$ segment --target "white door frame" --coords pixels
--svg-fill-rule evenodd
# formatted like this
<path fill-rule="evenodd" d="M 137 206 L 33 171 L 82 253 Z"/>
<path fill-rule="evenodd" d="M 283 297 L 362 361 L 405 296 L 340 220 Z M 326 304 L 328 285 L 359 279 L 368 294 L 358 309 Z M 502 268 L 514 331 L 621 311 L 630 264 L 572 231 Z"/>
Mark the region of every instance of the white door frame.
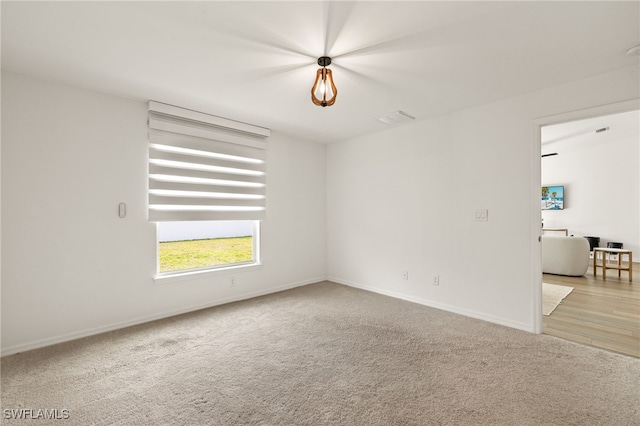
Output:
<path fill-rule="evenodd" d="M 531 278 L 532 286 L 532 315 L 535 334 L 542 334 L 542 284 L 541 246 L 540 242 L 541 232 L 540 188 L 541 182 L 541 128 L 545 126 L 631 111 L 640 110 L 640 97 L 626 101 L 579 110 L 540 118 L 533 121 L 533 132 L 531 148 L 531 196 L 533 201 L 531 208 L 531 230 L 532 260 L 531 269 L 534 274 Z"/>

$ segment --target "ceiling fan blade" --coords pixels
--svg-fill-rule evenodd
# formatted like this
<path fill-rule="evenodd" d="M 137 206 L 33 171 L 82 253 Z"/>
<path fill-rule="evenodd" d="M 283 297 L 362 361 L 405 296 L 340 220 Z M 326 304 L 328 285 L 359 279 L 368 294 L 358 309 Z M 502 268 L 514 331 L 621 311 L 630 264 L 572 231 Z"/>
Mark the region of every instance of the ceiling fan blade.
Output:
<path fill-rule="evenodd" d="M 260 46 L 261 50 L 268 49 L 281 51 L 286 53 L 293 54 L 312 59 L 317 60 L 317 56 L 313 55 L 309 52 L 298 46 L 291 40 L 284 37 L 269 29 L 264 28 L 259 31 L 251 31 L 252 28 L 244 28 L 233 26 L 225 26 L 222 29 L 226 37 L 230 35 L 241 41 L 246 42 Z"/>
<path fill-rule="evenodd" d="M 281 77 L 301 69 L 306 68 L 316 63 L 315 61 L 298 64 L 274 66 L 250 70 L 234 74 L 233 76 L 229 76 L 230 79 L 238 79 L 239 81 L 256 80 L 254 81 L 273 79 L 271 78 Z"/>
<path fill-rule="evenodd" d="M 341 65 L 332 63 L 332 66 L 340 70 L 346 74 L 356 78 L 355 80 L 365 81 L 369 83 L 372 83 L 379 86 L 380 89 L 389 90 L 389 84 L 385 83 L 370 76 L 359 72 Z"/>
<path fill-rule="evenodd" d="M 394 50 L 399 49 L 406 50 L 409 42 L 417 47 L 424 48 L 429 45 L 425 43 L 428 38 L 427 32 L 420 32 L 411 34 L 385 41 L 358 48 L 339 54 L 333 56 L 333 58 L 349 57 L 369 54 L 374 53 L 380 53 L 386 50 Z"/>
<path fill-rule="evenodd" d="M 441 49 L 450 47 L 457 48 L 463 43 L 467 42 L 470 33 L 484 31 L 485 21 L 475 21 L 476 16 L 485 16 L 489 18 L 512 6 L 502 2 L 483 2 L 482 6 L 456 2 L 410 2 L 415 8 L 407 6 L 405 10 L 413 11 L 414 16 L 427 14 L 433 17 L 418 20 L 410 19 L 403 33 L 385 31 L 384 26 L 378 31 L 372 31 L 369 37 L 361 38 L 360 46 L 353 45 L 340 52 L 332 52 L 332 58 L 357 56 L 388 52 L 396 53 L 402 51 L 421 51 L 434 48 Z M 349 22 L 349 27 L 359 24 L 361 29 L 366 28 L 364 22 Z M 360 2 L 355 2 L 355 7 L 359 7 Z M 377 42 L 374 37 L 378 37 Z"/>
<path fill-rule="evenodd" d="M 343 30 L 351 14 L 355 4 L 350 2 L 326 2 L 324 5 L 324 26 L 325 30 L 324 39 L 324 55 L 328 57 L 336 42 Z"/>
<path fill-rule="evenodd" d="M 343 76 L 352 82 L 354 89 L 360 91 L 362 96 L 368 99 L 368 103 L 382 109 L 388 108 L 387 104 L 389 97 L 389 92 L 393 92 L 394 88 L 389 84 L 375 78 L 367 74 L 356 71 L 351 68 L 347 68 L 338 64 L 331 64 L 339 71 L 334 74 L 338 88 L 341 88 L 341 77 Z"/>

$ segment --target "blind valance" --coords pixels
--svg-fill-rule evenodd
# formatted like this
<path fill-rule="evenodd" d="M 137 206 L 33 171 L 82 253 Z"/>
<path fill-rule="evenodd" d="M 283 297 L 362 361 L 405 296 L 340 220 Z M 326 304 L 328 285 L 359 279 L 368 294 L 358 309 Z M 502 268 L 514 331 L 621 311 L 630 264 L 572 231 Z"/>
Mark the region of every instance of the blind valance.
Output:
<path fill-rule="evenodd" d="M 149 221 L 233 220 L 256 220 L 264 218 L 266 210 L 266 139 L 271 132 L 267 129 L 157 102 L 151 101 L 149 107 Z"/>

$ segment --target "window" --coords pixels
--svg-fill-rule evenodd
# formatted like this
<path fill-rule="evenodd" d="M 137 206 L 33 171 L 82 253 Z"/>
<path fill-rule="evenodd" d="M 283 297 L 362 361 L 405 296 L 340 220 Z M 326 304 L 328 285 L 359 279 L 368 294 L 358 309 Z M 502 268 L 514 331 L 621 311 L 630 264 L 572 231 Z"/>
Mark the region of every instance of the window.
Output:
<path fill-rule="evenodd" d="M 267 129 L 151 101 L 149 105 L 149 220 L 158 223 L 158 261 L 160 274 L 170 274 L 182 271 L 204 270 L 232 265 L 256 265 L 259 261 L 259 222 L 266 215 L 266 138 L 271 132 Z"/>
<path fill-rule="evenodd" d="M 163 274 L 174 274 L 180 272 L 201 270 L 246 265 L 254 265 L 259 263 L 259 221 L 194 221 L 190 222 L 158 222 L 158 273 Z"/>

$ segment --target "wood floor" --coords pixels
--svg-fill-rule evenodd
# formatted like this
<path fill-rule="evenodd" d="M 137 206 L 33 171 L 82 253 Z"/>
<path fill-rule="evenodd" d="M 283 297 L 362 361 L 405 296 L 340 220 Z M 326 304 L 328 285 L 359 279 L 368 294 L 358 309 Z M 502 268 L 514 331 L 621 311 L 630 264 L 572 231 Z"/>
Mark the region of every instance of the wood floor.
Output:
<path fill-rule="evenodd" d="M 543 316 L 543 333 L 579 343 L 615 352 L 640 358 L 640 263 L 633 263 L 633 283 L 629 282 L 627 272 L 622 272 L 619 279 L 616 271 L 608 270 L 606 282 L 603 278 L 600 267 L 596 278 L 591 265 L 584 277 L 567 277 L 547 274 L 543 274 L 543 282 L 574 287 L 575 288 L 549 316 Z"/>

